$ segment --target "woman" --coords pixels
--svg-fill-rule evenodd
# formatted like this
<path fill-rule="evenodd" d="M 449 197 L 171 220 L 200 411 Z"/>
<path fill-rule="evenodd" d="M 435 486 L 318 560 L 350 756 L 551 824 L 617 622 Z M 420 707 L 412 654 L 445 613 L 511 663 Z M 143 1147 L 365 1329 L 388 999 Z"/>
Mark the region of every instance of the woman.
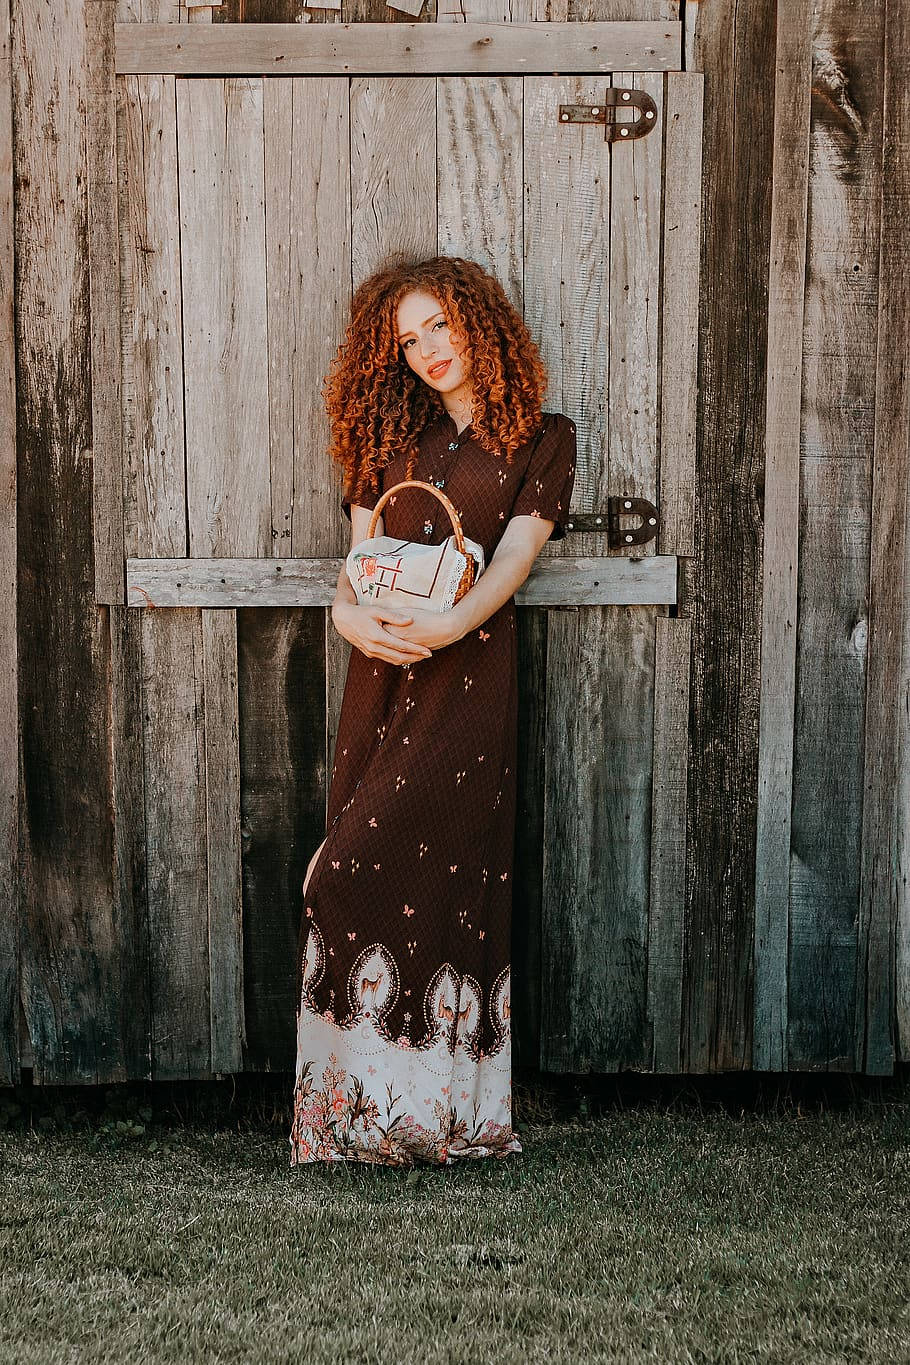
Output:
<path fill-rule="evenodd" d="M 452 609 L 442 613 L 359 604 L 343 567 L 331 615 L 335 628 L 353 645 L 339 720 L 328 804 L 327 835 L 311 859 L 304 885 L 297 977 L 297 1060 L 290 1164 L 348 1159 L 400 1166 L 521 1152 L 511 1113 L 510 942 L 517 730 L 515 598 L 546 538 L 563 536 L 575 472 L 575 427 L 564 415 L 540 413 L 547 373 L 527 329 L 494 277 L 471 260 L 443 257 L 391 264 L 361 284 L 353 296 L 350 322 L 323 394 L 332 425 L 332 457 L 341 465 L 347 482 L 341 505 L 352 524 L 352 545 L 367 537 L 370 514 L 384 488 L 413 477 L 443 488 L 460 515 L 465 535 L 483 545 L 486 569 Z M 401 489 L 385 503 L 374 532 L 437 545 L 453 532 L 449 514 L 431 492 Z"/>

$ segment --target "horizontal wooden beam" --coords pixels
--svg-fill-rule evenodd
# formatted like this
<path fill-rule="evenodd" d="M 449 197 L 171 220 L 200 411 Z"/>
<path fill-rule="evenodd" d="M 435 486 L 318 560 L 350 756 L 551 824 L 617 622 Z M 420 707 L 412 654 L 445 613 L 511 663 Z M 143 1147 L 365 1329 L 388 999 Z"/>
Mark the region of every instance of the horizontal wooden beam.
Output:
<path fill-rule="evenodd" d="M 681 25 L 677 22 L 622 22 L 570 22 L 437 24 L 409 23 L 188 25 L 125 23 L 115 24 L 115 67 L 117 74 L 232 75 L 314 75 L 557 74 L 681 69 L 682 46 Z"/>
<path fill-rule="evenodd" d="M 134 559 L 127 559 L 127 605 L 139 607 L 221 607 L 330 606 L 334 598 L 342 562 L 340 558 L 258 559 Z M 672 555 L 652 555 L 640 557 L 556 557 L 539 559 L 515 596 L 516 605 L 559 606 L 672 604 L 676 602 L 677 557 Z"/>

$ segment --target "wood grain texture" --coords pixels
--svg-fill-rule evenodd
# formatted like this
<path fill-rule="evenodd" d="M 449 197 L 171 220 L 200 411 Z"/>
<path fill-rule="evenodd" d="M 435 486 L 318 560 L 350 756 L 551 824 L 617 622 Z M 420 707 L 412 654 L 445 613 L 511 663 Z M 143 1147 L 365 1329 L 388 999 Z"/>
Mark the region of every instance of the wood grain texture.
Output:
<path fill-rule="evenodd" d="M 257 608 L 238 612 L 240 766 L 242 776 L 240 821 L 244 893 L 245 1071 L 293 1070 L 295 1045 L 294 994 L 298 932 L 303 909 L 301 889 L 309 859 L 325 833 L 326 765 L 325 718 L 324 609 Z"/>
<path fill-rule="evenodd" d="M 343 558 L 308 559 L 157 559 L 127 561 L 129 605 L 147 607 L 331 606 Z M 647 556 L 642 559 L 540 555 L 515 595 L 516 604 L 546 606 L 581 605 L 593 607 L 607 604 L 628 605 L 672 604 L 675 600 L 676 561 L 674 556 Z"/>
<path fill-rule="evenodd" d="M 271 498 L 271 539 L 265 555 L 315 557 L 334 553 L 348 524 L 343 517 L 336 469 L 326 458 L 330 432 L 321 390 L 349 311 L 351 288 L 350 229 L 349 120 L 348 81 L 343 77 L 310 80 L 276 79 L 264 82 L 266 267 L 268 314 L 268 379 Z"/>
<path fill-rule="evenodd" d="M 115 78 L 113 68 L 114 0 L 86 0 L 85 11 L 88 105 L 86 122 L 87 198 L 89 213 L 90 350 L 92 370 L 93 518 L 95 597 L 97 602 L 120 603 L 124 602 L 124 529 L 119 271 L 118 266 L 118 211 Z"/>
<path fill-rule="evenodd" d="M 438 253 L 473 259 L 496 276 L 513 305 L 520 313 L 523 307 L 522 239 L 523 235 L 522 151 L 523 81 L 517 77 L 473 77 L 447 76 L 436 79 Z"/>
<path fill-rule="evenodd" d="M 855 1050 L 865 1028 L 863 1003 L 868 966 L 859 932 L 864 791 L 874 778 L 865 753 L 865 718 L 870 650 L 870 565 L 881 205 L 882 9 L 825 4 L 813 7 L 810 34 L 813 73 L 807 240 L 808 264 L 804 305 L 799 549 L 796 630 L 797 693 L 793 739 L 793 790 L 791 808 L 788 1069 L 852 1071 L 862 1063 Z"/>
<path fill-rule="evenodd" d="M 18 1083 L 20 1072 L 19 1027 L 20 923 L 18 863 L 19 825 L 17 574 L 16 346 L 14 312 L 14 228 L 11 42 L 9 0 L 0 0 L 0 376 L 0 602 L 0 752 L 0 1086 Z"/>
<path fill-rule="evenodd" d="M 663 218 L 661 228 L 660 331 L 658 376 L 660 441 L 658 503 L 661 518 L 655 547 L 661 552 L 691 557 L 694 552 L 694 501 L 696 446 L 698 325 L 704 77 L 700 72 L 668 73 L 665 82 L 665 102 L 663 124 Z"/>
<path fill-rule="evenodd" d="M 890 388 L 882 381 L 877 406 L 877 445 L 894 439 L 897 465 L 906 460 L 910 434 L 908 379 L 906 367 L 893 374 L 893 364 L 910 350 L 910 317 L 906 290 L 893 290 L 888 282 L 908 278 L 906 216 L 910 195 L 910 77 L 904 57 L 909 41 L 906 11 L 889 2 L 885 11 L 885 60 L 884 85 L 887 126 L 883 146 L 883 266 L 879 280 L 885 284 L 880 296 L 879 339 L 887 338 L 892 357 L 882 368 L 882 380 L 893 375 L 894 382 Z M 910 1059 L 910 828 L 910 528 L 910 479 L 903 473 L 908 498 L 894 509 L 896 518 L 903 518 L 904 565 L 897 566 L 903 593 L 898 628 L 901 632 L 901 654 L 896 693 L 897 710 L 898 770 L 894 791 L 894 854 L 896 871 L 895 1014 L 896 1051 L 901 1063 Z M 878 478 L 888 483 L 888 460 L 877 463 Z M 888 418 L 890 404 L 894 404 L 894 417 Z"/>
<path fill-rule="evenodd" d="M 752 1033 L 755 821 L 760 657 L 762 538 L 760 491 L 764 467 L 767 319 L 771 171 L 776 7 L 772 0 L 758 0 L 746 10 L 731 3 L 699 5 L 694 64 L 705 73 L 698 419 L 699 443 L 696 470 L 694 556 L 697 568 L 692 596 L 692 638 L 687 809 L 687 967 L 684 988 L 683 1069 L 702 1073 L 750 1066 Z"/>
<path fill-rule="evenodd" d="M 753 1060 L 755 1069 L 780 1071 L 787 1067 L 789 902 L 794 727 L 796 698 L 797 569 L 799 552 L 803 305 L 805 281 L 811 75 L 810 0 L 803 0 L 778 11 L 768 311 L 768 359 L 766 393 L 766 461 L 763 501 L 764 534 L 755 894 Z"/>
<path fill-rule="evenodd" d="M 602 694 L 582 677 L 596 647 L 595 624 L 604 613 L 593 607 L 579 608 L 570 597 L 567 612 L 547 612 L 545 620 L 525 622 L 520 611 L 521 672 L 533 667 L 535 683 L 523 678 L 520 689 L 521 803 L 531 824 L 515 852 L 522 857 L 517 887 L 528 886 L 539 943 L 525 946 L 523 964 L 539 971 L 539 980 L 526 991 L 533 1007 L 537 1055 L 530 1055 L 523 1036 L 521 1058 L 548 1070 L 581 1069 L 596 1063 L 592 1050 L 602 1044 L 604 1020 L 598 1020 L 590 986 L 607 974 L 609 898 L 604 888 L 614 870 L 604 862 L 589 889 L 586 879 L 596 861 L 591 842 L 605 826 L 604 794 L 596 767 L 601 742 Z M 572 508 L 589 512 L 606 509 L 599 484 L 607 435 L 609 284 L 609 150 L 597 125 L 553 126 L 552 111 L 562 102 L 598 103 L 607 81 L 589 77 L 530 77 L 524 80 L 524 316 L 550 377 L 544 406 L 569 414 L 576 426 L 577 455 Z M 605 553 L 604 536 L 571 534 L 568 543 L 546 544 L 534 569 L 567 568 L 566 554 L 587 554 L 595 565 Z M 596 577 L 606 583 L 620 561 L 601 560 Z M 556 685 L 555 659 L 568 670 L 564 689 Z M 594 938 L 594 950 L 586 955 L 578 936 Z M 590 748 L 582 734 L 591 718 Z M 577 957 L 585 959 L 585 969 L 576 976 Z"/>
<path fill-rule="evenodd" d="M 354 289 L 392 253 L 434 256 L 437 238 L 435 190 L 437 169 L 435 103 L 436 95 L 434 78 L 423 76 L 404 81 L 383 77 L 354 76 L 350 81 L 351 159 L 351 241 L 352 285 Z M 406 143 L 409 155 L 403 159 L 399 149 Z"/>
<path fill-rule="evenodd" d="M 12 39 L 15 146 L 15 305 L 18 394 L 18 664 L 21 777 L 20 812 L 21 1000 L 37 1084 L 108 1082 L 143 1070 L 132 1046 L 130 1015 L 143 1009 L 141 973 L 128 926 L 136 907 L 119 899 L 121 885 L 133 885 L 130 869 L 117 863 L 121 851 L 112 828 L 110 609 L 96 606 L 93 590 L 89 232 L 85 191 L 87 164 L 85 117 L 89 90 L 82 7 L 51 7 L 30 0 L 15 7 Z"/>
<path fill-rule="evenodd" d="M 676 22 L 564 24 L 560 23 L 441 25 L 357 22 L 330 26 L 291 24 L 218 24 L 185 27 L 177 36 L 171 24 L 116 25 L 116 71 L 121 74 L 231 75 L 328 75 L 389 74 L 412 75 L 470 73 L 487 75 L 626 70 L 667 70 L 679 68 L 682 35 Z"/>
<path fill-rule="evenodd" d="M 124 539 L 128 556 L 171 556 L 187 554 L 187 523 L 183 332 L 177 163 L 176 83 L 173 77 L 123 77 L 118 80 L 118 150 L 121 334 L 124 467 Z"/>
<path fill-rule="evenodd" d="M 191 555 L 223 554 L 265 556 L 272 551 L 272 532 L 269 470 L 268 352 L 263 171 L 263 93 L 261 80 L 180 80 L 177 87 L 178 147 L 185 386 L 187 506 Z"/>
<path fill-rule="evenodd" d="M 675 1074 L 683 1070 L 681 1049 L 683 989 L 686 951 L 684 905 L 686 854 L 687 723 L 688 719 L 691 623 L 687 618 L 655 617 L 654 719 L 647 972 L 648 1069 Z"/>
<path fill-rule="evenodd" d="M 910 81 L 907 58 L 910 47 L 910 16 L 905 5 L 883 4 L 882 161 L 881 237 L 875 371 L 875 423 L 872 473 L 868 661 L 863 747 L 865 774 L 862 820 L 858 958 L 862 968 L 857 980 L 855 1066 L 868 1074 L 891 1075 L 901 1041 L 906 1058 L 907 960 L 910 806 L 905 800 L 908 774 L 901 771 L 902 741 L 906 742 L 910 673 L 910 576 L 910 365 L 910 324 L 908 214 L 910 207 Z"/>
<path fill-rule="evenodd" d="M 211 1075 L 211 1033 L 207 805 L 205 659 L 201 613 L 197 611 L 142 613 L 142 710 L 144 743 L 146 852 L 148 885 L 148 923 L 152 977 L 152 1073 L 155 1080 L 172 1080 Z"/>
<path fill-rule="evenodd" d="M 236 613 L 221 611 L 202 611 L 205 707 L 206 808 L 210 1033 L 212 1072 L 229 1073 L 242 1069 L 245 1038 L 243 964 L 243 921 L 240 832 L 240 785 Z"/>

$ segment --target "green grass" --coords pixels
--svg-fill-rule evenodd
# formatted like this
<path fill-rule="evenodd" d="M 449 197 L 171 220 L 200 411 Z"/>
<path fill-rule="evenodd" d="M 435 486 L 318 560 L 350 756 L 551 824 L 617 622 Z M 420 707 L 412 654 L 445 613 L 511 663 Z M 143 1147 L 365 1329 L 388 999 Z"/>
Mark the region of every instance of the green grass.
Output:
<path fill-rule="evenodd" d="M 410 1171 L 359 1165 L 289 1167 L 290 1082 L 269 1077 L 196 1085 L 0 1094 L 0 1361 L 351 1362 L 775 1362 L 910 1362 L 910 1090 L 905 1084 L 844 1082 L 835 1097 L 791 1078 L 780 1092 L 743 1095 L 733 1082 L 625 1077 L 595 1085 L 516 1085 L 516 1115 L 525 1151 L 509 1158 Z"/>

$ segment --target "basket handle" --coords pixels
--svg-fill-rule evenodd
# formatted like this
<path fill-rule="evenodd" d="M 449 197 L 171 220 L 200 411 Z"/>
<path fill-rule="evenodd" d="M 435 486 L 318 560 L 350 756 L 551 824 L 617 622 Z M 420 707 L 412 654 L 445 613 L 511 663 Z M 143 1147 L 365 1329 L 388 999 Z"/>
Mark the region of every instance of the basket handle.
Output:
<path fill-rule="evenodd" d="M 450 517 L 452 524 L 456 547 L 462 554 L 466 553 L 464 536 L 459 515 L 449 497 L 433 484 L 415 479 L 398 482 L 383 492 L 373 509 L 367 532 L 367 538 L 372 538 L 383 506 L 392 493 L 404 488 L 422 488 L 428 490 L 442 502 Z"/>

